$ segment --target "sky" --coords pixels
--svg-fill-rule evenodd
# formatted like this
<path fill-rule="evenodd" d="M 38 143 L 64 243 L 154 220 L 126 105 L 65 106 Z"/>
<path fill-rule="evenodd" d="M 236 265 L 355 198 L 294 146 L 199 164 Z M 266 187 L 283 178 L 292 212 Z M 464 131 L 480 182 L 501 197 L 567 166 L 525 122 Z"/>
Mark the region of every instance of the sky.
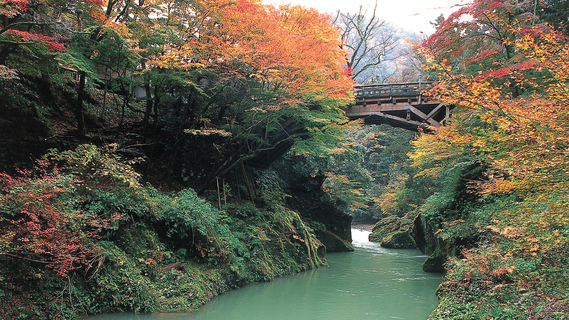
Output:
<path fill-rule="evenodd" d="M 434 20 L 442 13 L 446 16 L 458 9 L 458 5 L 467 1 L 465 0 L 377 0 L 378 6 L 376 15 L 380 18 L 403 28 L 407 30 L 428 35 L 434 33 L 435 29 L 429 22 Z M 340 9 L 343 12 L 357 13 L 361 5 L 364 9 L 369 8 L 368 12 L 372 12 L 375 0 L 262 0 L 266 4 L 285 4 L 289 3 L 302 5 L 316 8 L 321 12 L 333 13 Z"/>

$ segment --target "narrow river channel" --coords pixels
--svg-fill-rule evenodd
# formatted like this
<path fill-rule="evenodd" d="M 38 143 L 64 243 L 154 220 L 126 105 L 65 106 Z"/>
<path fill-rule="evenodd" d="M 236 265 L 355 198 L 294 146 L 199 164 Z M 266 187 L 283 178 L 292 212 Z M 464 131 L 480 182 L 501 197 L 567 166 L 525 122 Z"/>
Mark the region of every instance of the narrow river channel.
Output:
<path fill-rule="evenodd" d="M 353 229 L 352 234 L 355 253 L 332 253 L 327 256 L 330 267 L 324 267 L 295 275 L 276 279 L 272 282 L 255 284 L 223 294 L 204 306 L 199 311 L 187 314 L 171 314 L 149 315 L 119 314 L 89 317 L 89 320 L 235 320 L 323 320 L 406 319 L 413 320 L 426 318 L 437 305 L 435 290 L 441 279 L 441 274 L 431 274 L 422 272 L 422 264 L 425 258 L 418 250 L 400 250 L 386 249 L 367 241 L 368 231 Z"/>

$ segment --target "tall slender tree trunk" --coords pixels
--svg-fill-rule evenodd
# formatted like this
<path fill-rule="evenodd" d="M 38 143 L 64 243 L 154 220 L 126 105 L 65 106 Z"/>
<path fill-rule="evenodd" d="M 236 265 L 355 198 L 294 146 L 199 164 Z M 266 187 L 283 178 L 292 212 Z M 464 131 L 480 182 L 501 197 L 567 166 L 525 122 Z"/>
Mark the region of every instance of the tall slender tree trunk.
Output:
<path fill-rule="evenodd" d="M 148 138 L 149 122 L 150 117 L 152 112 L 153 102 L 149 80 L 147 80 L 144 86 L 145 87 L 146 97 L 146 106 L 143 121 L 142 120 L 143 131 L 145 138 Z"/>
<path fill-rule="evenodd" d="M 78 95 L 75 113 L 76 114 L 77 128 L 77 133 L 78 137 L 85 137 L 85 126 L 83 106 L 84 95 L 84 91 L 86 79 L 86 75 L 85 71 L 79 71 L 79 82 Z"/>

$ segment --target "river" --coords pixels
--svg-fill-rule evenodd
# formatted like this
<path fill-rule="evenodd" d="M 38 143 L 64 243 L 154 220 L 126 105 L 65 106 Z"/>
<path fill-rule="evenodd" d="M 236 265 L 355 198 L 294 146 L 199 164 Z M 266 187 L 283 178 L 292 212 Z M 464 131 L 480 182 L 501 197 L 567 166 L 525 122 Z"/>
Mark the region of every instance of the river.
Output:
<path fill-rule="evenodd" d="M 323 320 L 406 319 L 413 320 L 426 318 L 437 305 L 435 290 L 441 280 L 441 275 L 422 272 L 422 264 L 426 257 L 417 250 L 386 249 L 367 241 L 368 231 L 352 229 L 353 244 L 356 250 L 352 253 L 329 253 L 327 259 L 330 266 L 276 279 L 271 282 L 254 284 L 223 294 L 193 313 L 179 314 L 137 315 L 127 313 L 89 317 L 88 320 L 292 320 Z"/>

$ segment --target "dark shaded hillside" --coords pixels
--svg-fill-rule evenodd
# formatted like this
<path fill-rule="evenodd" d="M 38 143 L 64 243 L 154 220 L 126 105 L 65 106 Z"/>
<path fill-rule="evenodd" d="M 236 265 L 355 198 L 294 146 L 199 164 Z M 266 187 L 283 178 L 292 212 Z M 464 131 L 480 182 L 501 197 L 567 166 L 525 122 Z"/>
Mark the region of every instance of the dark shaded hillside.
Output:
<path fill-rule="evenodd" d="M 60 97 L 74 91 L 75 81 L 57 87 L 47 96 L 37 93 L 19 101 L 12 97 L 0 107 L 0 167 L 5 173 L 0 178 L 2 191 L 0 227 L 3 233 L 0 260 L 2 283 L 0 290 L 1 317 L 73 318 L 79 315 L 106 312 L 131 311 L 142 312 L 191 310 L 220 293 L 254 281 L 263 281 L 325 264 L 325 251 L 350 251 L 349 216 L 338 220 L 321 211 L 301 210 L 286 198 L 307 197 L 313 207 L 322 207 L 321 186 L 307 180 L 302 183 L 312 186 L 301 196 L 293 191 L 300 186 L 285 184 L 286 180 L 302 181 L 293 170 L 279 179 L 279 168 L 269 161 L 259 168 L 244 161 L 221 174 L 214 172 L 220 160 L 227 161 L 220 154 L 220 146 L 225 144 L 225 151 L 238 152 L 240 147 L 213 126 L 185 133 L 182 139 L 171 131 L 173 123 L 166 119 L 149 128 L 142 125 L 140 115 L 115 103 L 119 97 L 92 88 L 86 96 L 86 131 L 83 137 L 77 136 L 72 95 L 70 99 Z M 34 81 L 13 84 L 23 93 L 34 89 Z M 53 238 L 41 235 L 53 223 Z M 62 265 L 62 259 L 74 255 L 78 258 Z M 37 220 L 39 231 L 28 226 Z M 199 198 L 193 190 L 203 190 Z M 27 173 L 15 168 L 32 170 Z M 24 212 L 32 212 L 36 219 Z"/>

